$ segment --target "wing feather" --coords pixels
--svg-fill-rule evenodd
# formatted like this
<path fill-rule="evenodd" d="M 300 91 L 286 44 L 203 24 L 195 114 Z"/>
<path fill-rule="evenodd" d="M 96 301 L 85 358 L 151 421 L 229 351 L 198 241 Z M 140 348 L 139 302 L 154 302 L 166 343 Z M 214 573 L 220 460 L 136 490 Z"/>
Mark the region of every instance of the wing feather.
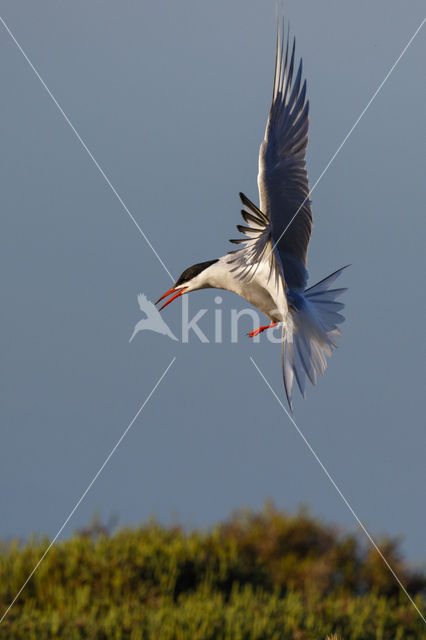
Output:
<path fill-rule="evenodd" d="M 309 198 L 309 188 L 305 163 L 308 129 L 309 103 L 306 99 L 306 80 L 302 79 L 303 69 L 301 60 L 296 71 L 295 38 L 290 49 L 289 31 L 284 39 L 284 22 L 278 19 L 274 83 L 272 101 L 264 140 L 260 146 L 258 183 L 260 199 L 259 208 L 240 192 L 243 208 L 241 212 L 247 226 L 238 225 L 238 230 L 244 234 L 244 238 L 231 240 L 236 244 L 244 244 L 244 248 L 234 251 L 231 261 L 235 264 L 233 271 L 237 272 L 239 278 L 247 280 L 253 277 L 262 259 L 270 261 L 270 274 L 275 273 L 276 278 L 282 277 L 289 288 L 304 288 L 307 282 L 306 259 L 312 224 L 312 216 Z"/>
<path fill-rule="evenodd" d="M 272 244 L 276 246 L 281 260 L 287 285 L 291 287 L 302 288 L 306 282 L 306 271 L 307 251 L 312 225 L 312 215 L 309 197 L 309 188 L 305 160 L 308 135 L 309 117 L 309 103 L 306 99 L 306 80 L 302 81 L 303 68 L 301 60 L 296 71 L 295 44 L 294 38 L 289 55 L 289 34 L 284 47 L 284 23 L 279 21 L 277 31 L 276 58 L 273 97 L 264 140 L 260 146 L 258 183 L 260 199 L 260 208 L 269 219 Z"/>

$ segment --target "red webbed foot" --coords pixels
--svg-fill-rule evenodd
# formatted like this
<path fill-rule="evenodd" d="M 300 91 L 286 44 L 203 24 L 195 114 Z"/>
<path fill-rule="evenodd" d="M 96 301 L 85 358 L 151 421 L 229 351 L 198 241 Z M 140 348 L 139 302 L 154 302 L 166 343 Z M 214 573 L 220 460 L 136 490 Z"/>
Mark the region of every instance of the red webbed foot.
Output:
<path fill-rule="evenodd" d="M 252 338 L 261 333 L 267 329 L 275 327 L 277 324 L 277 322 L 273 322 L 272 324 L 264 326 L 259 327 L 259 328 L 248 333 L 248 336 Z"/>

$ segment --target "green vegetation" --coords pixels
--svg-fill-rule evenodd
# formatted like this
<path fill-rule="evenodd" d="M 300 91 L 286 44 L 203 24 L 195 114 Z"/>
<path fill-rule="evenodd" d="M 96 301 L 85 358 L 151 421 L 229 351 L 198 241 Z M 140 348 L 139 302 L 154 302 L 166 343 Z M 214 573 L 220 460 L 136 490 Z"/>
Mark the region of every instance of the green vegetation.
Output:
<path fill-rule="evenodd" d="M 321 523 L 302 510 L 294 517 L 278 511 L 270 504 L 259 513 L 239 512 L 211 531 L 186 533 L 178 526 L 166 528 L 154 522 L 137 529 L 123 529 L 111 535 L 98 523 L 52 548 L 0 627 L 0 638 L 11 640 L 78 640 L 83 639 L 110 640 L 324 640 L 328 634 L 336 634 L 340 640 L 420 640 L 424 635 L 424 625 L 419 615 L 403 593 L 377 553 L 366 547 L 358 535 L 343 533 Z M 33 540 L 21 547 L 18 543 L 3 544 L 0 550 L 0 613 L 5 610 L 50 542 Z M 425 610 L 426 575 L 409 569 L 401 558 L 396 540 L 380 540 L 383 552 L 421 609 Z"/>

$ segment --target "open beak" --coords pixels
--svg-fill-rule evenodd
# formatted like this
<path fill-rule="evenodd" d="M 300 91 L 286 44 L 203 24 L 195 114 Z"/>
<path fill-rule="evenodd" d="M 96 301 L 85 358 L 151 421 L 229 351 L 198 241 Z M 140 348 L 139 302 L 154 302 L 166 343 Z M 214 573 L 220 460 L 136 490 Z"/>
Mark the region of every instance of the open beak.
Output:
<path fill-rule="evenodd" d="M 173 287 L 170 289 L 157 300 L 155 304 L 157 304 L 162 300 L 168 296 L 171 295 L 173 296 L 159 308 L 160 311 L 174 300 L 183 294 L 184 292 L 188 287 L 181 287 L 177 288 Z"/>

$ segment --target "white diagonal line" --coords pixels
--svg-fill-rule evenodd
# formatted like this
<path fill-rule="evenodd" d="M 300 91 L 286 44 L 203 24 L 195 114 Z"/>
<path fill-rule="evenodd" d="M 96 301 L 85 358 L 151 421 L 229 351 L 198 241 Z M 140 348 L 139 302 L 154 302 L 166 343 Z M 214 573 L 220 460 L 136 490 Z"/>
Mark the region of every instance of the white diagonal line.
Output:
<path fill-rule="evenodd" d="M 422 619 L 426 623 L 425 618 L 393 569 L 368 531 L 330 474 L 311 445 L 286 408 L 252 357 L 250 355 L 250 360 L 272 393 L 306 445 L 341 498 L 355 519 L 366 535 L 369 540 L 384 562 L 407 597 L 415 608 Z"/>
<path fill-rule="evenodd" d="M 269 254 L 270 255 L 274 250 L 304 205 L 310 198 L 311 195 L 331 165 L 355 129 L 378 94 L 413 41 L 419 32 L 426 20 L 426 18 L 424 18 L 401 52 L 372 96 L 352 126 L 335 152 L 332 156 L 309 192 L 283 231 L 278 239 L 274 244 Z"/>
<path fill-rule="evenodd" d="M 160 256 L 141 227 L 132 214 L 119 194 L 102 168 L 74 126 L 71 121 L 58 102 L 34 65 L 31 61 L 2 17 L 0 15 L 0 21 L 33 71 L 67 123 L 110 188 L 117 199 L 151 249 L 154 254 L 173 282 L 175 281 L 172 275 Z"/>
<path fill-rule="evenodd" d="M 135 415 L 96 473 L 83 493 L 65 520 L 48 546 L 19 590 L 0 619 L 1 624 L 16 601 L 44 559 L 71 518 L 80 505 L 95 482 L 117 449 L 140 414 L 164 378 L 175 361 L 176 357 L 173 358 Z"/>

